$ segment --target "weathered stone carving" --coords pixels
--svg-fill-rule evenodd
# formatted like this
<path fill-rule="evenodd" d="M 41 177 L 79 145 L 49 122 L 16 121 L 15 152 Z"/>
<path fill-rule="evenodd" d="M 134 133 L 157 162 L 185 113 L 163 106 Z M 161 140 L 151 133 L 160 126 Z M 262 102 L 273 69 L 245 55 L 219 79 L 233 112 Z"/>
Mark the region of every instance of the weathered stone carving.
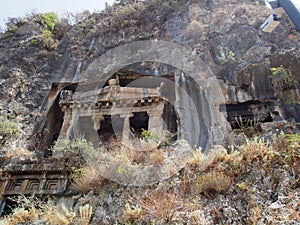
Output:
<path fill-rule="evenodd" d="M 136 113 L 146 112 L 149 118 L 148 121 L 148 130 L 152 131 L 159 134 L 163 129 L 163 117 L 162 117 L 165 104 L 165 100 L 161 96 L 161 89 L 163 84 L 156 88 L 120 87 L 118 78 L 116 79 L 110 79 L 108 82 L 108 86 L 99 89 L 83 92 L 74 92 L 67 90 L 63 90 L 60 95 L 59 105 L 64 114 L 64 120 L 58 140 L 59 141 L 63 139 L 70 139 L 76 129 L 76 125 L 81 117 L 88 117 L 92 118 L 93 124 L 91 127 L 96 132 L 100 131 L 100 137 L 101 135 L 101 122 L 104 118 L 104 116 L 119 116 L 123 121 L 123 129 L 117 133 L 122 133 L 122 142 L 129 142 L 132 131 L 130 124 L 130 118 L 134 117 Z"/>
<path fill-rule="evenodd" d="M 2 176 L 0 179 L 0 215 L 1 215 L 6 205 L 7 198 L 11 196 L 18 195 L 62 195 L 66 191 L 68 183 L 69 170 L 64 163 L 54 162 L 42 160 L 40 161 L 34 161 L 30 163 L 26 162 L 21 162 L 14 164 L 10 164 L 6 165 L 3 169 Z"/>

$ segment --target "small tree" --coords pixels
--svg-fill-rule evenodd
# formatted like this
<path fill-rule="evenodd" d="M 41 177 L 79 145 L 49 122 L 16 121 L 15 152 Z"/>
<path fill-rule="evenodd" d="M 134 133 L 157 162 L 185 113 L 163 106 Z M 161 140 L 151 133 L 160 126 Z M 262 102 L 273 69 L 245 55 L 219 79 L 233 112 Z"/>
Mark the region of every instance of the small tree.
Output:
<path fill-rule="evenodd" d="M 55 13 L 49 12 L 47 12 L 42 14 L 40 13 L 36 14 L 35 17 L 39 23 L 40 23 L 45 26 L 45 28 L 51 32 L 54 30 L 55 25 L 58 21 L 58 15 Z"/>

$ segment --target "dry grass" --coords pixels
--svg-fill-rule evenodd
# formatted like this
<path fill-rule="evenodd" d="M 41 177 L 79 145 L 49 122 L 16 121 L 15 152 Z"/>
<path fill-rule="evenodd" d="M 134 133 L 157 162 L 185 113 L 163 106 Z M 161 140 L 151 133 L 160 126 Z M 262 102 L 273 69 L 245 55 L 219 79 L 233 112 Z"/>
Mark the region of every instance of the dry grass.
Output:
<path fill-rule="evenodd" d="M 44 202 L 40 200 L 34 196 L 28 197 L 20 196 L 14 200 L 18 203 L 19 207 L 13 210 L 13 213 L 0 221 L 0 224 L 10 225 L 23 224 L 23 223 L 30 224 L 34 223 L 37 224 L 65 225 L 71 225 L 69 224 L 78 225 L 88 225 L 92 215 L 92 207 L 87 204 L 79 207 L 76 213 L 72 208 L 67 207 L 63 204 L 57 206 L 52 204 L 51 202 Z"/>
<path fill-rule="evenodd" d="M 187 39 L 191 39 L 191 38 L 195 39 L 199 39 L 200 38 L 202 34 L 206 32 L 206 27 L 201 22 L 194 20 L 186 27 L 184 34 L 184 35 Z"/>
<path fill-rule="evenodd" d="M 201 147 L 200 149 L 199 147 L 194 153 L 193 151 L 193 156 L 189 159 L 188 164 L 190 167 L 194 167 L 198 166 L 204 161 L 205 155 L 202 151 Z"/>
<path fill-rule="evenodd" d="M 142 149 L 144 151 L 151 151 L 156 149 L 159 148 L 160 142 L 158 142 L 151 140 L 148 141 L 140 140 L 139 145 L 138 145 L 140 149 Z"/>
<path fill-rule="evenodd" d="M 54 225 L 88 225 L 90 221 L 92 214 L 92 208 L 93 207 L 88 204 L 79 207 L 77 211 L 76 212 L 72 209 L 67 207 L 63 204 L 59 206 L 47 205 L 41 216 L 43 221 L 49 224 Z"/>
<path fill-rule="evenodd" d="M 147 165 L 154 165 L 161 164 L 163 163 L 165 159 L 165 155 L 163 150 L 156 147 L 157 148 L 151 148 L 151 150 L 143 151 L 136 150 L 122 146 L 123 147 L 119 148 L 106 152 L 99 157 L 107 160 L 116 161 L 114 162 L 123 164 L 128 165 L 136 165 L 136 164 L 144 166 Z"/>
<path fill-rule="evenodd" d="M 81 206 L 79 207 L 78 212 L 76 219 L 76 224 L 81 225 L 88 225 L 91 219 L 92 213 L 93 213 L 93 209 L 91 205 L 87 204 L 83 206 Z"/>
<path fill-rule="evenodd" d="M 119 163 L 130 164 L 132 164 L 132 156 L 130 156 L 132 153 L 128 151 L 124 148 L 120 148 L 122 149 L 112 151 L 105 154 L 105 158 L 113 160 Z"/>
<path fill-rule="evenodd" d="M 125 206 L 125 212 L 124 210 L 122 218 L 125 223 L 131 224 L 135 222 L 138 222 L 142 220 L 143 213 L 142 212 L 142 208 L 138 205 L 131 205 L 127 203 Z"/>
<path fill-rule="evenodd" d="M 275 167 L 282 165 L 295 167 L 300 158 L 300 151 L 298 139 L 296 136 L 289 136 L 289 138 L 283 136 L 278 138 L 271 143 L 262 139 L 256 138 L 250 139 L 246 139 L 245 143 L 236 150 L 230 153 L 224 152 L 224 149 L 217 148 L 207 153 L 203 153 L 198 149 L 188 163 L 188 167 L 184 169 L 183 180 L 183 188 L 185 193 L 189 193 L 191 191 L 197 194 L 202 194 L 208 197 L 213 197 L 220 193 L 225 194 L 231 184 L 243 174 L 247 173 L 254 168 L 258 167 L 268 171 Z M 240 181 L 238 186 L 241 189 L 247 189 L 241 184 L 245 184 Z"/>
<path fill-rule="evenodd" d="M 150 151 L 149 158 L 149 165 L 155 165 L 162 164 L 164 162 L 165 158 L 165 156 L 162 150 L 158 149 L 154 149 L 151 153 Z"/>
<path fill-rule="evenodd" d="M 235 117 L 235 121 L 238 127 L 238 128 L 233 131 L 237 133 L 242 133 L 248 137 L 250 138 L 253 137 L 257 136 L 261 131 L 261 121 L 259 118 L 259 116 L 256 116 L 252 119 L 243 119 L 240 115 L 239 117 Z"/>
<path fill-rule="evenodd" d="M 270 144 L 262 139 L 256 138 L 252 139 L 246 139 L 246 143 L 239 148 L 239 150 L 242 154 L 243 156 L 243 160 L 247 162 L 247 163 L 251 163 L 254 161 L 265 160 L 269 160 L 269 157 L 271 157 L 271 154 L 267 154 L 270 152 L 269 146 L 267 146 Z"/>
<path fill-rule="evenodd" d="M 39 216 L 39 211 L 35 208 L 23 209 L 25 208 L 18 208 L 14 210 L 12 215 L 10 217 L 6 218 L 6 225 L 15 225 L 24 222 L 33 222 L 37 220 Z"/>
<path fill-rule="evenodd" d="M 278 166 L 283 165 L 291 167 L 295 167 L 299 161 L 300 157 L 300 147 L 299 143 L 300 143 L 297 139 L 298 135 L 282 135 L 273 139 L 272 143 L 265 141 L 261 139 L 255 138 L 251 140 L 247 140 L 245 145 L 241 146 L 240 150 L 244 156 L 243 161 L 245 161 L 249 164 L 255 161 L 260 164 L 266 169 Z"/>
<path fill-rule="evenodd" d="M 206 153 L 203 153 L 201 148 L 197 149 L 196 150 L 193 154 L 193 155 L 188 162 L 188 166 L 192 168 L 194 170 L 200 171 L 204 171 L 212 167 L 213 167 L 217 160 L 218 161 L 222 160 L 227 156 L 227 152 L 225 148 L 217 145 Z"/>
<path fill-rule="evenodd" d="M 217 195 L 218 194 L 225 194 L 232 182 L 232 179 L 228 176 L 221 172 L 213 171 L 211 171 L 198 176 L 192 188 L 194 193 L 198 194 L 202 194 L 208 197 L 213 197 Z"/>
<path fill-rule="evenodd" d="M 58 207 L 51 205 L 46 205 L 44 210 L 41 213 L 43 220 L 44 221 L 52 225 L 61 225 L 63 224 L 68 225 L 72 224 L 72 222 L 74 219 L 76 215 L 72 210 L 68 208 L 64 205 L 62 205 L 59 207 Z"/>
<path fill-rule="evenodd" d="M 152 219 L 156 221 L 158 221 L 162 220 L 167 223 L 171 221 L 174 216 L 175 212 L 179 210 L 180 207 L 182 207 L 184 201 L 181 196 L 172 193 L 168 193 L 164 191 L 154 191 L 151 195 L 140 201 L 141 209 L 142 207 L 143 217 L 147 217 Z"/>
<path fill-rule="evenodd" d="M 101 191 L 103 184 L 104 178 L 100 175 L 100 171 L 96 168 L 92 166 L 88 165 L 80 169 L 80 172 L 74 176 L 73 181 L 70 186 L 70 189 L 83 193 L 88 193 L 92 190 L 93 190 L 99 193 Z"/>
<path fill-rule="evenodd" d="M 34 157 L 34 153 L 28 150 L 21 148 L 14 148 L 12 149 L 6 153 L 5 158 L 6 161 L 8 161 L 14 158 L 20 159 L 23 158 L 32 158 Z"/>
<path fill-rule="evenodd" d="M 185 194 L 189 194 L 196 189 L 200 188 L 195 186 L 199 181 L 203 175 L 204 172 L 217 170 L 218 168 L 218 164 L 225 158 L 229 156 L 223 146 L 215 146 L 214 148 L 209 151 L 205 153 L 203 153 L 201 148 L 197 149 L 196 150 L 193 154 L 193 155 L 188 162 L 188 167 L 186 167 L 183 171 L 183 180 L 182 184 L 183 188 Z M 202 192 L 198 190 L 197 193 L 202 193 Z"/>
<path fill-rule="evenodd" d="M 248 212 L 247 218 L 248 218 L 247 224 L 254 224 L 252 225 L 258 224 L 258 222 L 262 215 L 263 211 L 263 210 L 262 206 L 257 205 L 253 206 L 248 210 Z"/>
<path fill-rule="evenodd" d="M 275 168 L 290 168 L 297 173 L 300 158 L 299 135 L 283 135 L 270 142 L 255 138 L 246 140 L 244 145 L 237 148 L 238 149 L 228 154 L 223 147 L 217 146 L 209 152 L 203 153 L 200 148 L 195 152 L 184 169 L 182 175 L 177 175 L 180 180 L 178 186 L 173 186 L 175 192 L 170 193 L 169 189 L 153 191 L 142 199 L 136 198 L 135 202 L 125 205 L 125 209 L 123 213 L 122 220 L 127 224 L 143 223 L 150 220 L 161 221 L 168 224 L 176 219 L 179 212 L 195 211 L 196 209 L 187 203 L 181 193 L 186 193 L 185 197 L 189 202 L 195 195 L 201 195 L 211 198 L 221 194 L 226 194 L 229 188 L 236 181 L 236 186 L 241 192 L 248 193 L 252 190 L 252 184 L 243 178 L 251 171 L 255 171 L 257 168 L 262 169 L 268 172 Z M 41 207 L 27 205 L 16 209 L 12 215 L 6 219 L 7 224 L 16 224 L 25 221 L 31 223 L 38 220 L 48 222 L 52 224 L 88 224 L 92 214 L 92 209 L 90 205 L 84 206 L 75 211 L 64 206 L 58 207 L 49 205 Z M 147 153 L 123 149 L 108 152 L 112 158 L 127 165 L 136 163 L 145 164 L 149 163 L 158 164 L 164 161 L 164 150 L 156 149 Z M 72 189 L 85 193 L 95 190 L 100 192 L 103 186 L 103 179 L 94 167 L 87 165 L 82 168 L 74 176 L 72 185 Z M 249 224 L 256 224 L 265 210 L 253 200 L 253 205 L 249 204 L 246 217 Z M 221 221 L 224 216 L 217 207 L 214 213 L 216 221 Z M 289 217 L 298 219 L 296 210 L 290 212 Z M 275 177 L 274 173 L 274 179 L 280 179 Z M 197 220 L 195 216 L 195 225 Z"/>
<path fill-rule="evenodd" d="M 289 136 L 281 135 L 270 142 L 263 139 L 255 138 L 250 139 L 246 139 L 244 144 L 238 148 L 238 150 L 233 151 L 229 154 L 223 156 L 223 158 L 219 158 L 215 163 L 214 168 L 218 171 L 223 171 L 227 176 L 233 177 L 246 173 L 253 169 L 254 167 L 258 167 L 263 169 L 268 172 L 275 168 L 282 166 L 294 168 L 298 168 L 298 163 L 300 159 L 300 147 L 299 142 L 289 139 Z"/>

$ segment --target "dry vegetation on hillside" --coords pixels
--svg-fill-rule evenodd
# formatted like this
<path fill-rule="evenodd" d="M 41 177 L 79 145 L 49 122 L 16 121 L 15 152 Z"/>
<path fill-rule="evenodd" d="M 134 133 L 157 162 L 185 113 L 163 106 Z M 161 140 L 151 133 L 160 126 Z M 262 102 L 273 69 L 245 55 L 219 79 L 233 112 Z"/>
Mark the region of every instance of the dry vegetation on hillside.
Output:
<path fill-rule="evenodd" d="M 7 224 L 17 224 L 21 222 L 50 222 L 50 224 L 86 224 L 91 220 L 92 224 L 97 224 L 102 219 L 97 217 L 99 210 L 107 197 L 107 190 L 123 190 L 119 200 L 115 199 L 121 205 L 115 206 L 119 211 L 119 216 L 113 219 L 120 224 L 242 224 L 278 224 L 282 222 L 289 224 L 295 224 L 300 222 L 299 211 L 300 198 L 299 194 L 300 182 L 299 172 L 300 152 L 300 135 L 286 135 L 282 134 L 270 141 L 257 138 L 246 139 L 243 145 L 229 150 L 218 146 L 206 153 L 202 153 L 201 149 L 196 150 L 185 167 L 171 178 L 162 182 L 158 185 L 153 185 L 139 189 L 138 187 L 126 188 L 119 186 L 104 178 L 96 170 L 89 166 L 88 162 L 81 168 L 74 169 L 72 177 L 73 183 L 70 188 L 82 193 L 90 193 L 83 196 L 80 204 L 74 208 L 63 205 L 55 206 L 50 202 L 43 202 L 33 197 L 23 197 L 16 200 L 19 206 L 13 210 L 12 214 L 1 220 Z M 125 152 L 117 152 L 113 156 L 122 159 L 123 163 L 132 163 L 130 153 L 128 157 Z"/>

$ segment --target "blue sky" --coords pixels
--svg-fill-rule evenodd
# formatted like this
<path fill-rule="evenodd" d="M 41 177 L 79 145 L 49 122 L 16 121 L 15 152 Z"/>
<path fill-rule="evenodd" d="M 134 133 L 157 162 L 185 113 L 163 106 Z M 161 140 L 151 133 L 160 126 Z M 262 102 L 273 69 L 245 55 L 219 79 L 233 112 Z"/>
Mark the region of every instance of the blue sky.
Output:
<path fill-rule="evenodd" d="M 3 0 L 0 9 L 0 26 L 3 28 L 5 21 L 8 17 L 23 17 L 28 14 L 32 12 L 55 12 L 59 14 L 63 14 L 65 12 L 69 12 L 76 13 L 81 12 L 85 10 L 89 10 L 91 12 L 102 10 L 105 6 L 105 2 L 112 4 L 115 0 Z"/>
<path fill-rule="evenodd" d="M 23 17 L 27 14 L 29 14 L 32 12 L 55 12 L 59 14 L 63 14 L 65 12 L 69 12 L 76 13 L 81 12 L 85 10 L 89 10 L 91 12 L 98 11 L 104 9 L 105 3 L 113 4 L 114 0 L 3 0 L 0 9 L 0 27 L 4 28 L 5 20 L 9 17 Z M 300 7 L 300 0 L 292 0 L 299 9 Z"/>

